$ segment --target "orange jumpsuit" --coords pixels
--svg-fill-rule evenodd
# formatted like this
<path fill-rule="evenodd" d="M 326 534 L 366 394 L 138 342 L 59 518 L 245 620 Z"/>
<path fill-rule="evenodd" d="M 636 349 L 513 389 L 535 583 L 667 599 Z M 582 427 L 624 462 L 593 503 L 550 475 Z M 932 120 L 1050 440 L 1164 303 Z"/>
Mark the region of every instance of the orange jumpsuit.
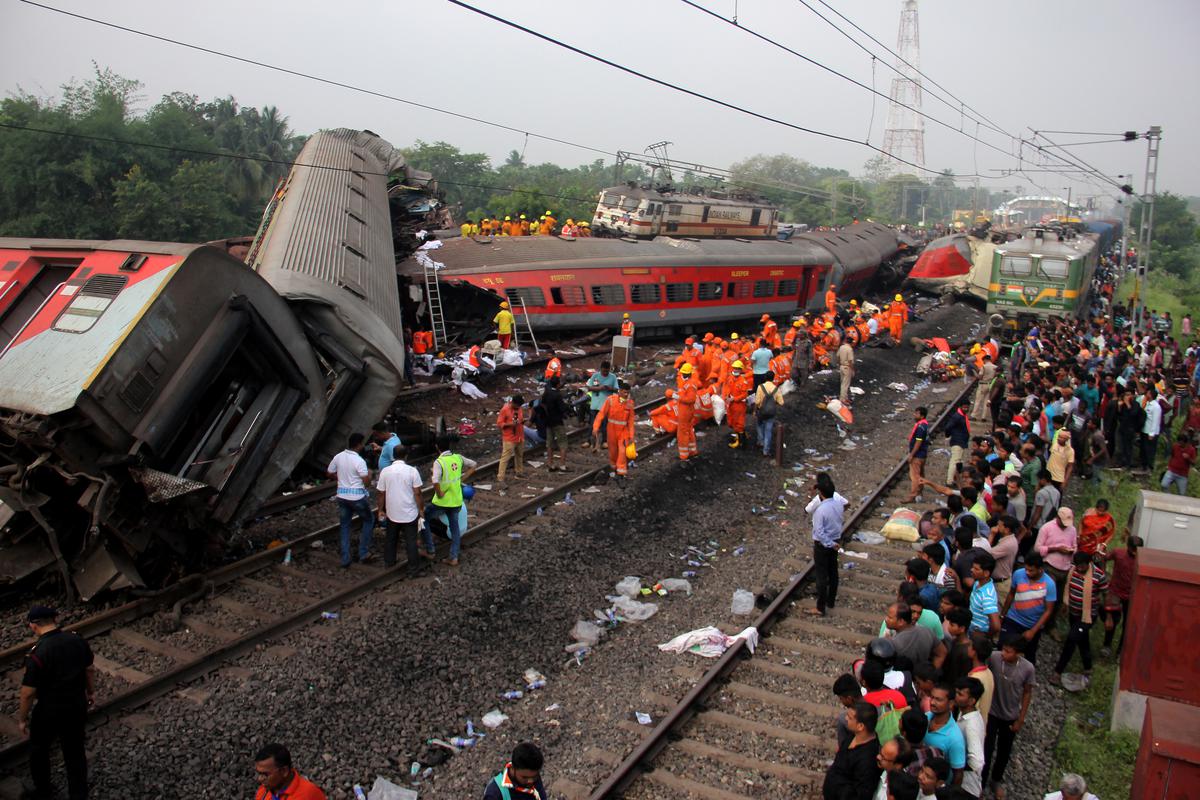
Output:
<path fill-rule="evenodd" d="M 828 313 L 836 314 L 837 302 L 837 295 L 835 290 L 831 289 L 825 293 L 825 306 Z"/>
<path fill-rule="evenodd" d="M 560 359 L 555 356 L 548 361 L 544 374 L 544 378 L 548 381 L 554 377 L 558 377 L 561 381 L 562 371 L 562 367 Z"/>
<path fill-rule="evenodd" d="M 897 344 L 901 342 L 904 324 L 908 321 L 908 306 L 902 301 L 893 301 L 888 308 L 888 321 L 889 331 L 892 337 Z"/>
<path fill-rule="evenodd" d="M 677 409 L 679 404 L 673 399 L 668 399 L 665 403 L 653 409 L 649 413 L 653 428 L 669 434 L 676 433 L 678 426 Z"/>
<path fill-rule="evenodd" d="M 714 419 L 713 397 L 720 394 L 721 390 L 714 375 L 706 387 L 698 391 L 697 398 L 696 419 L 703 421 Z"/>
<path fill-rule="evenodd" d="M 855 325 L 859 335 L 859 342 L 862 344 L 866 344 L 870 338 L 870 331 L 868 323 L 865 319 L 860 318 Z"/>
<path fill-rule="evenodd" d="M 795 339 L 800 329 L 793 326 L 794 327 L 789 328 L 783 338 L 783 346 L 790 349 L 794 344 Z"/>
<path fill-rule="evenodd" d="M 689 380 L 681 386 L 677 395 L 678 404 L 677 409 L 678 426 L 676 432 L 678 452 L 681 461 L 685 461 L 689 458 L 698 454 L 698 450 L 694 428 L 695 422 L 695 407 L 699 388 L 694 380 Z"/>
<path fill-rule="evenodd" d="M 773 357 L 769 362 L 768 366 L 773 376 L 773 380 L 777 385 L 782 383 L 786 378 L 788 373 L 784 366 L 785 357 L 781 354 Z"/>
<path fill-rule="evenodd" d="M 602 423 L 607 420 L 607 434 L 610 465 L 619 476 L 627 475 L 627 466 L 626 445 L 633 440 L 633 429 L 635 418 L 634 404 L 630 397 L 622 401 L 618 394 L 613 394 L 608 397 L 598 413 L 593 424 L 593 433 L 598 434 Z"/>
<path fill-rule="evenodd" d="M 717 355 L 718 350 L 715 345 L 708 343 L 705 347 L 698 360 L 699 378 L 701 385 L 706 384 L 709 376 L 713 371 L 714 361 Z"/>
<path fill-rule="evenodd" d="M 766 340 L 768 347 L 775 348 L 781 346 L 777 323 L 773 320 L 769 320 L 763 324 L 762 334 L 762 338 Z"/>
<path fill-rule="evenodd" d="M 752 378 L 750 374 L 744 372 L 739 375 L 731 374 L 725 386 L 726 418 L 731 431 L 739 435 L 744 434 L 747 409 L 747 400 L 752 384 Z"/>
<path fill-rule="evenodd" d="M 520 230 L 518 235 L 523 236 L 530 236 L 530 222 L 527 220 L 521 220 L 519 224 Z"/>

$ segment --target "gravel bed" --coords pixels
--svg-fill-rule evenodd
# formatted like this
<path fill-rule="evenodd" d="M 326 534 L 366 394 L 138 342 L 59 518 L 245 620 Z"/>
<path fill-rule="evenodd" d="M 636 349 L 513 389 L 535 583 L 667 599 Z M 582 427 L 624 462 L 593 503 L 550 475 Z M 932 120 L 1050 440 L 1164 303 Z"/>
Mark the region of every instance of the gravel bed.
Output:
<path fill-rule="evenodd" d="M 901 454 L 910 425 L 905 413 L 867 431 L 867 421 L 888 416 L 897 397 L 885 384 L 898 380 L 911 384 L 912 351 L 867 349 L 860 360 L 859 381 L 869 392 L 856 401 L 861 441 L 870 448 L 870 465 L 863 469 L 856 451 L 843 451 L 829 415 L 812 407 L 821 393 L 836 393 L 836 374 L 817 375 L 802 397 L 791 397 L 780 414 L 789 431 L 789 465 L 778 470 L 753 450 L 729 451 L 710 429 L 700 440 L 701 462 L 684 470 L 668 448 L 640 460 L 629 481 L 594 493 L 575 492 L 575 506 L 556 506 L 513 527 L 522 537 L 495 536 L 486 546 L 467 549 L 460 569 L 436 568 L 433 579 L 405 583 L 363 600 L 339 620 L 305 629 L 235 662 L 254 677 L 244 682 L 215 678 L 197 685 L 212 693 L 202 706 L 171 697 L 146 709 L 158 722 L 129 737 L 126 726 L 107 726 L 92 737 L 98 796 L 167 797 L 185 781 L 195 797 L 226 797 L 253 789 L 252 751 L 267 740 L 289 742 L 300 768 L 335 798 L 347 798 L 355 781 L 369 785 L 377 773 L 398 780 L 429 737 L 462 735 L 465 720 L 499 707 L 511 718 L 476 747 L 440 766 L 422 787 L 421 798 L 474 798 L 517 741 L 532 737 L 546 750 L 549 789 L 560 779 L 593 786 L 609 769 L 587 757 L 591 746 L 623 756 L 638 738 L 616 725 L 637 710 L 660 714 L 643 697 L 649 691 L 679 698 L 689 685 L 672 667 L 711 665 L 697 656 L 661 654 L 655 646 L 682 631 L 708 624 L 745 625 L 749 618 L 732 618 L 728 608 L 733 588 L 759 589 L 786 557 L 806 562 L 810 548 L 802 507 L 808 485 L 781 512 L 773 507 L 785 481 L 831 466 L 843 495 L 861 497 Z M 575 621 L 608 604 L 603 597 L 624 574 L 661 580 L 689 569 L 681 558 L 687 545 L 713 540 L 723 549 L 712 567 L 698 569 L 694 595 L 659 598 L 660 613 L 644 623 L 621 625 L 578 665 L 561 650 Z M 962 332 L 982 316 L 940 309 L 910 328 L 915 336 Z M 506 703 L 498 695 L 519 687 L 525 668 L 541 670 L 550 684 L 522 702 Z M 781 653 L 772 659 L 833 677 L 844 667 Z M 157 768 L 163 753 L 176 752 L 181 734 L 189 744 L 168 775 Z M 299 514 L 295 534 L 310 528 L 315 512 L 332 518 L 332 509 L 319 504 Z M 209 607 L 195 612 L 213 624 L 239 630 L 222 610 Z M 732 549 L 745 541 L 745 555 L 733 556 Z M 751 506 L 772 508 L 765 514 L 751 514 Z"/>
<path fill-rule="evenodd" d="M 123 667 L 129 667 L 151 676 L 169 670 L 174 662 L 162 656 L 135 648 L 114 640 L 108 634 L 92 638 L 89 642 L 95 655 L 103 657 Z"/>

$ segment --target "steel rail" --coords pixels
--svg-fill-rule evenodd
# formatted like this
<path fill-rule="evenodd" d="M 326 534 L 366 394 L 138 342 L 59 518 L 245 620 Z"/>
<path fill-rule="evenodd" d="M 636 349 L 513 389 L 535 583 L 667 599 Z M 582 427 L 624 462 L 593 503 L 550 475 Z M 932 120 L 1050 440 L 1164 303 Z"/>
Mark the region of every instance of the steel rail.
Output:
<path fill-rule="evenodd" d="M 703 710 L 707 701 L 727 680 L 739 661 L 752 656 L 746 640 L 738 638 L 719 659 L 641 743 L 623 760 L 603 783 L 589 795 L 589 800 L 606 800 L 618 797 L 643 773 L 653 769 L 652 761 L 678 734 L 682 726 Z M 752 623 L 762 637 L 768 635 L 776 623 L 787 615 L 788 609 L 812 576 L 815 565 L 809 563 Z M 907 467 L 907 459 L 902 459 L 843 524 L 843 542 L 851 530 L 859 524 Z M 973 380 L 950 402 L 930 427 L 931 432 L 941 425 L 952 411 L 966 398 L 977 381 Z"/>
<path fill-rule="evenodd" d="M 89 711 L 88 728 L 93 729 L 184 684 L 204 676 L 229 660 L 250 652 L 261 643 L 295 631 L 316 620 L 324 612 L 356 600 L 382 587 L 406 577 L 407 558 L 402 557 L 395 566 L 386 568 L 362 581 L 311 603 L 293 614 L 262 625 L 239 637 L 114 696 Z M 548 491 L 476 524 L 464 532 L 463 543 L 470 544 L 533 512 L 539 507 L 591 482 L 609 469 L 607 464 L 580 474 Z M 275 547 L 219 569 L 208 575 L 222 574 L 225 582 L 258 569 L 277 559 L 284 547 Z M 0 749 L 0 770 L 11 771 L 28 759 L 29 739 L 22 739 Z M 108 618 L 103 622 L 84 621 L 68 628 L 104 632 L 125 620 L 136 619 L 144 614 L 131 617 L 116 613 L 127 607 L 100 615 Z M 675 438 L 672 434 L 656 436 L 639 450 L 644 453 L 660 449 Z M 337 530 L 336 524 L 308 534 L 287 544 L 304 543 Z M 155 608 L 166 601 L 156 596 Z M 190 582 L 181 592 L 195 588 Z M 495 467 L 497 460 L 481 467 Z M 643 403 L 639 408 L 657 402 Z"/>

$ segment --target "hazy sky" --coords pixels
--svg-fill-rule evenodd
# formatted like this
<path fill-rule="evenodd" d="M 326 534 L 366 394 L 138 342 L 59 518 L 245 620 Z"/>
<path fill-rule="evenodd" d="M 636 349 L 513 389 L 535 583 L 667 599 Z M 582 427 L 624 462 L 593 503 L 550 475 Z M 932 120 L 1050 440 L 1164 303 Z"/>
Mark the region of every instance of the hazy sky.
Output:
<path fill-rule="evenodd" d="M 243 2 L 179 2 L 46 0 L 49 5 L 604 150 L 641 150 L 651 142 L 670 140 L 672 157 L 723 166 L 756 153 L 785 153 L 859 174 L 871 151 L 746 116 L 624 74 L 440 0 Z M 1200 76 L 1200 2 L 1193 0 L 967 0 L 920 0 L 921 70 L 1011 134 L 1032 136 L 1028 128 L 1106 133 L 1163 126 L 1159 189 L 1200 196 L 1200 113 L 1194 81 Z M 440 140 L 502 160 L 509 150 L 524 148 L 527 161 L 575 165 L 602 155 L 523 135 L 112 30 L 12 0 L 0 0 L 0 88 L 51 96 L 64 81 L 91 76 L 93 62 L 145 83 L 146 106 L 168 91 L 186 91 L 205 99 L 233 94 L 243 105 L 277 105 L 299 132 L 339 126 L 372 129 L 397 145 Z M 676 0 L 588 2 L 564 0 L 472 0 L 480 7 L 630 67 L 788 122 L 851 137 L 882 145 L 888 103 L 832 75 Z M 696 0 L 726 18 L 737 8 L 740 23 L 887 93 L 893 73 L 869 56 L 795 0 Z M 955 126 L 953 131 L 926 120 L 926 166 L 993 176 L 1018 164 L 1012 139 L 981 129 L 980 137 L 1005 151 L 1000 154 L 956 132 L 976 127 L 927 93 L 923 111 Z M 900 11 L 900 0 L 826 0 L 832 6 L 894 50 Z M 1106 174 L 1133 173 L 1140 192 L 1147 147 L 1142 141 L 1081 147 L 1072 151 Z M 1059 192 L 1071 185 L 1077 197 L 1103 191 L 1081 179 L 1042 172 L 990 178 L 989 187 Z M 1061 144 L 1106 136 L 1050 136 Z M 820 0 L 804 1 L 828 15 Z M 878 48 L 838 21 L 871 48 Z"/>

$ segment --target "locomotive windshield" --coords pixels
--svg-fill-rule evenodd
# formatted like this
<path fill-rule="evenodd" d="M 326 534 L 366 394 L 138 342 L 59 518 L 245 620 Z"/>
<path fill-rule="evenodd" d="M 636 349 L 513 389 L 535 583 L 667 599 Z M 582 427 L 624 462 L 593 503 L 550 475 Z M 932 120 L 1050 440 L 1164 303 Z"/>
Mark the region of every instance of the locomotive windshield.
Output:
<path fill-rule="evenodd" d="M 1045 277 L 1053 279 L 1061 279 L 1067 277 L 1068 271 L 1068 262 L 1060 259 L 1050 259 L 1044 258 L 1040 260 L 1040 270 Z"/>
<path fill-rule="evenodd" d="M 1014 256 L 1006 256 L 1002 259 L 1000 272 L 1004 275 L 1019 276 L 1028 276 L 1031 272 L 1032 262 L 1030 257 Z"/>

